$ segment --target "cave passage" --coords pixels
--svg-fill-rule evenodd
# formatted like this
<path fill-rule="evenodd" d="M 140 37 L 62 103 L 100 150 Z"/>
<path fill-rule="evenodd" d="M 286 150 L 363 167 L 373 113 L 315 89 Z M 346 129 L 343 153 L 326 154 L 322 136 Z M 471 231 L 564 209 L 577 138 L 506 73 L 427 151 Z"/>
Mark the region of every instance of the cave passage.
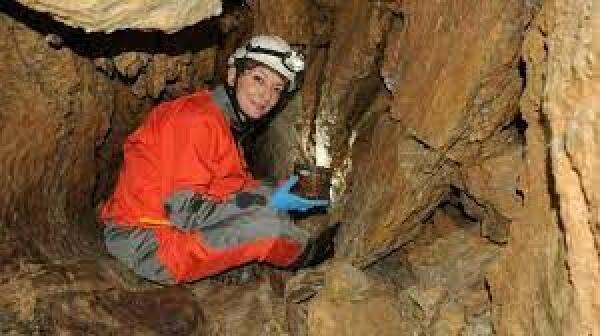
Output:
<path fill-rule="evenodd" d="M 315 0 L 191 1 L 97 1 L 87 6 L 76 2 L 13 0 L 0 3 L 0 81 L 0 283 L 0 335 L 112 335 L 129 334 L 152 335 L 457 335 L 600 335 L 600 218 L 600 184 L 594 172 L 600 170 L 599 45 L 591 36 L 599 29 L 600 11 L 590 0 L 338 1 Z M 298 89 L 278 113 L 269 115 L 256 131 L 240 141 L 252 173 L 260 179 L 283 180 L 302 165 L 324 167 L 331 206 L 312 215 L 294 217 L 295 223 L 311 234 L 340 222 L 333 253 L 324 264 L 296 272 L 260 263 L 248 264 L 199 281 L 172 287 L 141 279 L 105 251 L 99 211 L 113 190 L 123 161 L 123 143 L 155 106 L 226 82 L 228 56 L 246 40 L 258 34 L 279 35 L 304 55 L 306 69 Z"/>

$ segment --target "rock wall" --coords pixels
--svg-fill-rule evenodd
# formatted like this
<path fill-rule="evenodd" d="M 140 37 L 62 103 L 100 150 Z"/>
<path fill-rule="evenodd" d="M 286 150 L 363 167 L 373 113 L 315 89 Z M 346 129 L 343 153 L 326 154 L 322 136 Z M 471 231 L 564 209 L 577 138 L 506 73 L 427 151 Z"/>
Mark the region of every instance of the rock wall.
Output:
<path fill-rule="evenodd" d="M 0 185 L 3 190 L 0 211 L 0 224 L 2 247 L 6 249 L 14 249 L 13 253 L 32 257 L 81 254 L 89 245 L 96 246 L 97 241 L 93 224 L 91 197 L 96 180 L 95 148 L 102 143 L 104 135 L 110 126 L 110 116 L 115 107 L 113 100 L 116 90 L 108 78 L 97 71 L 92 63 L 80 57 L 67 48 L 52 48 L 45 38 L 50 32 L 45 31 L 40 17 L 20 7 L 3 4 L 0 16 L 0 34 L 2 61 L 0 73 L 3 83 L 0 99 L 3 108 L 0 114 L 0 172 Z M 4 10 L 10 11 L 10 16 Z"/>
<path fill-rule="evenodd" d="M 600 177 L 597 173 L 600 169 L 600 44 L 596 38 L 600 32 L 600 10 L 595 2 L 585 1 L 551 2 L 545 5 L 554 17 L 549 18 L 549 23 L 556 22 L 556 26 L 549 27 L 546 94 L 542 101 L 542 108 L 549 121 L 551 140 L 549 148 L 556 192 L 559 196 L 560 216 L 568 253 L 567 262 L 575 303 L 570 315 L 574 323 L 568 330 L 580 334 L 600 334 L 600 259 Z"/>
<path fill-rule="evenodd" d="M 315 160 L 321 148 L 337 172 L 335 208 L 325 223 L 340 220 L 344 223 L 337 245 L 337 257 L 350 260 L 364 267 L 417 237 L 427 216 L 443 201 L 455 204 L 480 225 L 481 235 L 503 246 L 499 261 L 491 266 L 486 277 L 492 299 L 494 330 L 499 334 L 554 334 L 597 334 L 598 240 L 597 182 L 591 173 L 596 166 L 597 126 L 593 105 L 596 93 L 596 50 L 592 42 L 594 10 L 590 2 L 471 1 L 434 3 L 406 1 L 385 3 L 317 1 L 317 7 L 329 23 L 305 31 L 313 37 L 298 38 L 309 52 L 309 65 L 318 67 L 318 74 L 308 72 L 300 101 L 290 107 L 277 132 L 277 119 L 264 148 L 272 149 L 262 162 L 281 165 L 280 176 L 290 171 L 289 153 Z M 257 22 L 270 22 L 268 32 L 287 34 L 288 28 L 275 25 L 276 19 L 262 18 Z M 289 133 L 290 122 L 297 126 Z M 303 116 L 294 122 L 293 114 Z M 306 10 L 294 13 L 306 16 Z"/>
<path fill-rule="evenodd" d="M 527 86 L 521 101 L 521 108 L 528 124 L 526 173 L 524 177 L 525 210 L 515 225 L 502 262 L 490 275 L 489 279 L 496 323 L 496 329 L 499 334 L 523 335 L 594 335 L 600 332 L 599 290 L 598 197 L 598 181 L 590 172 L 598 166 L 598 130 L 597 109 L 592 102 L 598 98 L 598 44 L 593 42 L 592 36 L 598 31 L 598 10 L 588 1 L 546 1 L 542 6 L 527 34 L 523 50 L 523 56 L 527 66 Z"/>
<path fill-rule="evenodd" d="M 123 140 L 139 123 L 151 105 L 162 99 L 169 99 L 205 86 L 214 76 L 218 29 L 215 21 L 189 28 L 172 35 L 148 32 L 120 32 L 109 35 L 84 33 L 55 22 L 47 17 L 17 4 L 7 2 L 0 5 L 0 27 L 3 63 L 0 67 L 0 76 L 5 84 L 0 96 L 3 109 L 0 115 L 2 129 L 0 142 L 1 172 L 0 184 L 4 191 L 0 201 L 1 260 L 14 262 L 14 257 L 65 257 L 102 251 L 96 225 L 96 206 L 111 190 L 119 167 Z"/>
<path fill-rule="evenodd" d="M 516 143 L 515 131 L 510 127 L 518 112 L 517 102 L 522 86 L 518 71 L 518 56 L 528 8 L 519 1 L 489 1 L 482 5 L 476 1 L 427 3 L 406 1 L 392 7 L 379 9 L 387 14 L 381 17 L 372 14 L 371 30 L 358 32 L 343 29 L 353 22 L 359 22 L 357 17 L 347 16 L 335 21 L 341 31 L 350 35 L 332 39 L 333 45 L 330 50 L 331 74 L 323 86 L 319 110 L 329 122 L 334 167 L 351 166 L 351 172 L 340 186 L 343 193 L 341 218 L 345 223 L 339 251 L 361 265 L 366 265 L 414 238 L 421 224 L 445 197 L 451 185 L 474 194 L 466 188 L 472 179 L 464 172 L 502 154 L 510 143 Z M 476 197 L 479 204 L 488 204 L 489 212 L 514 206 L 495 203 L 481 194 Z M 515 193 L 518 186 L 514 183 L 506 187 L 492 186 L 493 193 Z M 381 75 L 380 86 L 374 88 L 369 76 Z M 377 9 L 354 9 L 357 15 L 366 16 Z M 363 52 L 347 51 L 348 44 Z M 506 202 L 517 202 L 513 197 L 505 197 Z M 381 102 L 387 94 L 390 102 Z M 367 41 L 363 49 L 360 41 Z M 372 102 L 364 107 L 365 100 Z"/>

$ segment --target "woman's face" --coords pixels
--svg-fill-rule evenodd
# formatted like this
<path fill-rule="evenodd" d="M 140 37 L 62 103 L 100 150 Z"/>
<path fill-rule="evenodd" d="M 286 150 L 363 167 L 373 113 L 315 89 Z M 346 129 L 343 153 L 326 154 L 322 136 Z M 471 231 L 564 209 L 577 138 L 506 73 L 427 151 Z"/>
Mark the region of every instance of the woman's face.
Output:
<path fill-rule="evenodd" d="M 236 95 L 240 109 L 251 119 L 259 119 L 268 113 L 278 102 L 285 87 L 285 80 L 277 73 L 264 66 L 257 66 L 241 73 L 237 79 L 237 86 Z M 235 69 L 230 69 L 228 76 L 228 82 L 232 87 L 235 83 Z"/>

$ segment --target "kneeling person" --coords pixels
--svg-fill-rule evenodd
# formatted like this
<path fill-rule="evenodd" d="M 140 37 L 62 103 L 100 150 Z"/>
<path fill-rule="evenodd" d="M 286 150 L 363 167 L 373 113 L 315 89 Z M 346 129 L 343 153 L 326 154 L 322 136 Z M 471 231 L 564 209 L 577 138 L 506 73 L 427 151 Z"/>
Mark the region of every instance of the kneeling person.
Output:
<path fill-rule="evenodd" d="M 167 284 L 189 282 L 213 275 L 249 262 L 267 262 L 277 266 L 295 268 L 318 263 L 331 246 L 335 227 L 312 240 L 306 231 L 294 225 L 287 211 L 306 211 L 312 208 L 327 206 L 327 201 L 304 199 L 289 192 L 298 177 L 292 176 L 280 187 L 275 188 L 252 178 L 236 140 L 250 131 L 272 110 L 278 108 L 297 87 L 304 65 L 303 59 L 283 40 L 275 36 L 256 36 L 230 56 L 226 85 L 217 87 L 214 91 L 202 91 L 160 104 L 151 111 L 142 125 L 128 137 L 124 145 L 124 160 L 114 192 L 102 208 L 101 218 L 105 225 L 104 234 L 107 250 L 139 275 L 150 280 Z"/>

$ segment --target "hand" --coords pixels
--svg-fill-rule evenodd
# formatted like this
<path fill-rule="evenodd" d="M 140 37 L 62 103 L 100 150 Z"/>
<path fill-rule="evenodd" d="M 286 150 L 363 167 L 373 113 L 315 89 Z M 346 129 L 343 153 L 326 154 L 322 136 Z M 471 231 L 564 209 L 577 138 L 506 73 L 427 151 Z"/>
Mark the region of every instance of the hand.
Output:
<path fill-rule="evenodd" d="M 312 200 L 300 197 L 290 192 L 291 188 L 298 182 L 298 176 L 292 175 L 287 181 L 280 186 L 276 188 L 270 199 L 269 204 L 270 207 L 278 210 L 291 211 L 305 212 L 315 207 L 325 207 L 329 205 L 329 201 L 325 200 Z"/>

